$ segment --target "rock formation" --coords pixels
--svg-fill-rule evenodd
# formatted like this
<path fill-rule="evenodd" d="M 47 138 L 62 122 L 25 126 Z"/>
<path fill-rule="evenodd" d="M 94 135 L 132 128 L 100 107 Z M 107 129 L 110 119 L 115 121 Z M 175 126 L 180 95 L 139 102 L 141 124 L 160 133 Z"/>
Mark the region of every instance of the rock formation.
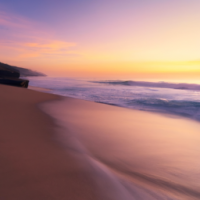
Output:
<path fill-rule="evenodd" d="M 18 77 L 23 76 L 43 76 L 45 75 L 28 69 L 15 67 L 16 66 L 11 66 L 0 62 L 0 84 L 4 84 L 14 86 L 27 88 L 29 83 L 29 80 L 21 79 Z"/>

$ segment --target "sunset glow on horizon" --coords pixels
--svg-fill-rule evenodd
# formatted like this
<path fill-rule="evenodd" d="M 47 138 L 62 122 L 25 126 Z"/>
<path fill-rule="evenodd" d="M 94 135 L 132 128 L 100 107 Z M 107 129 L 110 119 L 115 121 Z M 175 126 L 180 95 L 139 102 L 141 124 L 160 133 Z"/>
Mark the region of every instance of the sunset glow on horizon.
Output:
<path fill-rule="evenodd" d="M 11 0 L 0 0 L 0 61 L 5 63 L 38 71 L 51 76 L 90 77 L 112 77 L 155 78 L 200 78 L 200 30 L 199 26 L 200 16 L 200 0 L 165 0 L 161 1 L 155 0 L 100 0 L 81 0 L 67 1 L 61 0 L 57 1 L 49 0 L 33 1 L 21 0 L 17 1 Z"/>

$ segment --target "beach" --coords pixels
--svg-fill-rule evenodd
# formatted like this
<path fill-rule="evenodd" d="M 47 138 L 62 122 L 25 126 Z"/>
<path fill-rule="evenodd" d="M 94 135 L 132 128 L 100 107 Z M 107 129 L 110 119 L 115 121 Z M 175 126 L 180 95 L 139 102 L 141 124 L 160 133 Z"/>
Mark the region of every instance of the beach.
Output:
<path fill-rule="evenodd" d="M 1 96 L 0 100 L 1 108 L 0 121 L 1 119 L 0 134 L 0 139 L 1 143 L 0 148 L 0 199 L 5 200 L 25 200 L 64 199 L 95 199 L 95 190 L 91 182 L 90 178 L 84 170 L 80 170 L 84 167 L 77 163 L 70 152 L 64 151 L 62 147 L 54 138 L 55 125 L 50 117 L 43 113 L 37 108 L 36 104 L 40 102 L 54 100 L 60 98 L 57 96 L 25 89 L 1 85 Z"/>
<path fill-rule="evenodd" d="M 110 200 L 141 200 L 165 199 L 172 200 L 177 199 L 181 200 L 200 199 L 199 167 L 200 137 L 199 133 L 200 123 L 186 118 L 134 110 L 71 98 L 20 88 L 1 85 L 0 100 L 1 109 L 0 118 L 1 123 L 0 130 L 0 178 L 0 199 L 7 200 L 46 200 L 58 200 L 62 199 L 77 200 L 101 199 Z"/>

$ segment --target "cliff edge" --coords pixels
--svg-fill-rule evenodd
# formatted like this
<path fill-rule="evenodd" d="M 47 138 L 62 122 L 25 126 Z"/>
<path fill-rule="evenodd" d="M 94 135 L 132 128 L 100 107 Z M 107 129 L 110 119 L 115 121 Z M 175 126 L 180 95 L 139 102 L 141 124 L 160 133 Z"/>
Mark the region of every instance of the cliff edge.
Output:
<path fill-rule="evenodd" d="M 21 77 L 32 76 L 45 76 L 44 74 L 37 72 L 24 68 L 17 67 L 6 64 L 0 62 L 0 84 L 2 84 L 14 86 L 27 88 L 29 83 L 29 80 L 23 79 L 19 78 Z"/>

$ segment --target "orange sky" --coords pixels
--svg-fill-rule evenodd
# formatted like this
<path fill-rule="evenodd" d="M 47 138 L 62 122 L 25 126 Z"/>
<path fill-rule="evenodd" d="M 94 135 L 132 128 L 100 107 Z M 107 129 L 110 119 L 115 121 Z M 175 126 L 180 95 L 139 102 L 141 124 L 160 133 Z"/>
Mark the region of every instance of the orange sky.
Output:
<path fill-rule="evenodd" d="M 28 4 L 24 4 L 24 0 L 20 0 L 17 5 L 12 0 L 2 1 L 0 3 L 0 61 L 13 65 L 28 68 L 45 73 L 52 76 L 100 77 L 118 77 L 149 78 L 153 77 L 180 78 L 200 78 L 200 30 L 199 26 L 200 16 L 200 1 L 194 0 L 189 1 L 183 0 L 164 0 L 161 2 L 157 0 L 148 1 L 144 0 L 139 1 L 133 0 L 118 0 L 98 1 L 84 0 L 85 4 L 78 0 L 73 3 L 69 1 L 61 1 L 60 4 L 50 1 L 47 5 L 47 1 L 35 1 L 38 6 L 32 6 Z"/>

